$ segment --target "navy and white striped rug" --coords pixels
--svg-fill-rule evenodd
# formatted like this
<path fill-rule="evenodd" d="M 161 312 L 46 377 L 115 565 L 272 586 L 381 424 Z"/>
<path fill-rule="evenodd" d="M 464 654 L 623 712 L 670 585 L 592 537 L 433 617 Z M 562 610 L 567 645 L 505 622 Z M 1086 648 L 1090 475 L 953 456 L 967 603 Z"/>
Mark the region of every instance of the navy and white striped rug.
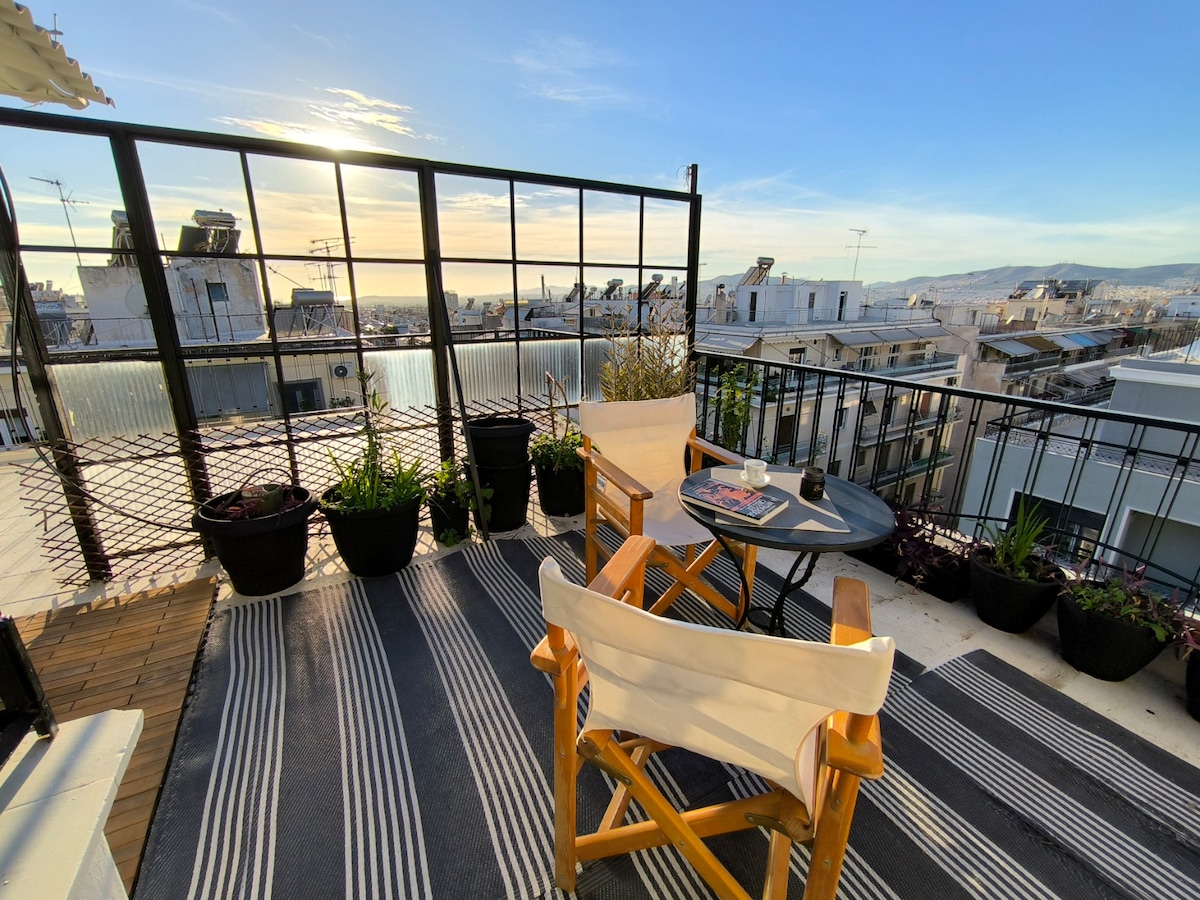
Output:
<path fill-rule="evenodd" d="M 228 610 L 214 617 L 150 834 L 135 894 L 137 900 L 197 898 L 559 898 L 552 879 L 551 694 L 547 679 L 528 664 L 528 652 L 543 634 L 535 572 L 543 556 L 554 555 L 569 576 L 582 581 L 577 535 L 561 539 L 492 542 L 411 567 L 397 576 L 357 581 Z M 1200 898 L 1200 773 L 980 650 L 927 672 L 900 657 L 882 722 L 888 770 L 882 781 L 863 784 L 839 894 L 846 898 Z M 579 879 L 579 898 L 706 898 L 712 896 L 677 853 L 663 848 L 590 865 Z M 676 803 L 698 805 L 754 792 L 754 776 L 673 750 L 652 763 L 649 772 Z M 713 841 L 714 849 L 754 895 L 761 883 L 767 838 L 753 830 Z M 829 610 L 801 596 L 787 611 L 791 633 L 825 640 Z M 605 776 L 586 766 L 580 821 L 593 826 L 606 802 Z M 685 598 L 672 613 L 712 625 L 729 625 L 705 605 Z M 808 851 L 794 849 L 792 895 L 801 897 Z M 764 602 L 779 581 L 767 572 L 760 579 Z M 717 573 L 733 591 L 733 567 L 721 561 Z M 650 587 L 660 589 L 661 572 L 650 572 Z"/>

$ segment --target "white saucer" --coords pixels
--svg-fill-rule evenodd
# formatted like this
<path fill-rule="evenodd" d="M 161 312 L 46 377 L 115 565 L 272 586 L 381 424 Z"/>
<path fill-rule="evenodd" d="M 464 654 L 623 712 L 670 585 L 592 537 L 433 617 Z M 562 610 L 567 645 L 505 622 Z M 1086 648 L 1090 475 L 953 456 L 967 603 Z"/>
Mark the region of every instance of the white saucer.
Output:
<path fill-rule="evenodd" d="M 748 487 L 755 488 L 760 488 L 768 486 L 771 480 L 769 474 L 764 475 L 764 479 L 760 482 L 752 482 L 747 479 L 744 471 L 739 472 L 739 477 Z"/>

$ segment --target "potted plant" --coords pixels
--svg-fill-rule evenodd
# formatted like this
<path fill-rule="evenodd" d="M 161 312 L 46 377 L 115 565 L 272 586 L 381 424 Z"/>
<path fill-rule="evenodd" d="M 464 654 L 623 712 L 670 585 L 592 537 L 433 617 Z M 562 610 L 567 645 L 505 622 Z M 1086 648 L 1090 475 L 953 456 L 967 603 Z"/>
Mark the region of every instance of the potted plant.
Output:
<path fill-rule="evenodd" d="M 1179 610 L 1177 614 L 1176 642 L 1181 658 L 1185 660 L 1187 665 L 1185 677 L 1186 697 L 1186 707 L 1189 714 L 1195 719 L 1200 720 L 1200 651 L 1200 632 L 1200 625 L 1195 616 Z"/>
<path fill-rule="evenodd" d="M 1065 660 L 1078 670 L 1101 680 L 1119 681 L 1129 677 L 1151 662 L 1177 633 L 1176 606 L 1147 588 L 1140 572 L 1123 569 L 1122 574 L 1102 580 L 1078 578 L 1069 581 L 1058 596 L 1057 615 L 1062 653 Z"/>
<path fill-rule="evenodd" d="M 425 493 L 420 459 L 406 465 L 395 448 L 386 448 L 378 425 L 389 407 L 370 384 L 370 374 L 359 373 L 364 389 L 370 391 L 364 431 L 365 449 L 359 458 L 343 463 L 331 454 L 339 478 L 338 482 L 323 493 L 319 506 L 329 523 L 334 542 L 348 569 L 356 576 L 371 577 L 399 571 L 410 562 L 417 540 L 420 512 Z"/>
<path fill-rule="evenodd" d="M 896 530 L 887 542 L 894 547 L 894 555 L 898 560 L 895 576 L 946 602 L 955 602 L 968 594 L 971 586 L 970 559 L 975 546 L 973 542 L 955 534 L 941 532 L 925 512 L 902 507 L 895 508 Z"/>
<path fill-rule="evenodd" d="M 441 463 L 430 479 L 427 495 L 427 504 L 430 512 L 431 526 L 435 539 L 448 546 L 452 546 L 470 537 L 472 530 L 469 520 L 470 511 L 475 508 L 474 487 L 463 465 L 455 460 L 448 460 Z M 485 501 L 492 496 L 491 488 L 483 488 L 483 494 Z"/>
<path fill-rule="evenodd" d="M 629 319 L 630 307 L 605 334 L 608 343 L 606 360 L 600 366 L 599 378 L 602 396 L 607 401 L 631 401 L 677 397 L 692 391 L 695 386 L 695 365 L 688 359 L 686 342 L 680 338 L 683 330 L 681 307 L 676 302 L 661 308 L 651 305 L 643 330 L 630 325 Z"/>
<path fill-rule="evenodd" d="M 539 505 L 548 516 L 574 516 L 584 512 L 584 472 L 583 461 L 578 452 L 583 444 L 582 434 L 571 421 L 567 412 L 569 402 L 564 385 L 546 371 L 547 388 L 550 408 L 551 432 L 535 436 L 529 448 L 538 485 Z M 561 396 L 562 404 L 561 415 L 556 405 L 556 396 Z M 558 432 L 558 421 L 560 416 L 563 422 L 561 437 Z"/>
<path fill-rule="evenodd" d="M 738 365 L 727 369 L 721 374 L 716 399 L 718 433 L 714 441 L 729 451 L 739 452 L 743 441 L 743 436 L 750 424 L 753 395 L 760 381 L 759 372 L 753 371 L 748 374 L 744 365 Z"/>
<path fill-rule="evenodd" d="M 1048 524 L 1046 517 L 1037 515 L 1037 507 L 1027 508 L 1022 496 L 1013 521 L 1004 529 L 989 525 L 984 531 L 989 542 L 977 548 L 971 556 L 970 566 L 971 588 L 979 618 L 991 626 L 1010 633 L 1020 633 L 1032 627 L 1049 609 L 1061 589 L 1062 571 L 1042 554 L 1039 542 Z"/>
<path fill-rule="evenodd" d="M 307 523 L 318 504 L 306 488 L 284 483 L 252 483 L 260 473 L 255 471 L 239 489 L 213 498 L 200 506 L 193 515 L 191 527 L 210 541 L 218 559 L 227 572 L 234 590 L 243 595 L 255 596 L 278 593 L 304 578 L 308 534 Z"/>

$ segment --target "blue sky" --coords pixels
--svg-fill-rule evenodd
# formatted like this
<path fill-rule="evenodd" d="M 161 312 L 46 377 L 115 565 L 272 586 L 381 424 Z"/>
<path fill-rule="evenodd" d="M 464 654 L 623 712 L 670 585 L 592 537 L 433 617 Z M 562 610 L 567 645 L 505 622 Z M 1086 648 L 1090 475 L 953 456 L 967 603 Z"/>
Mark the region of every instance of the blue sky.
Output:
<path fill-rule="evenodd" d="M 1200 261 L 1200 70 L 1195 59 L 1200 3 L 1183 2 L 900 2 L 716 4 L 620 0 L 604 3 L 342 3 L 174 0 L 110 3 L 28 0 L 37 22 L 48 27 L 57 11 L 65 47 L 118 103 L 116 109 L 93 106 L 78 115 L 150 124 L 368 146 L 419 157 L 683 189 L 682 167 L 698 162 L 704 203 L 702 258 L 706 275 L 742 271 L 760 254 L 776 258 L 776 271 L 817 278 L 849 278 L 854 259 L 852 228 L 868 228 L 857 275 L 868 282 L 1023 264 L 1075 263 L 1119 267 Z"/>

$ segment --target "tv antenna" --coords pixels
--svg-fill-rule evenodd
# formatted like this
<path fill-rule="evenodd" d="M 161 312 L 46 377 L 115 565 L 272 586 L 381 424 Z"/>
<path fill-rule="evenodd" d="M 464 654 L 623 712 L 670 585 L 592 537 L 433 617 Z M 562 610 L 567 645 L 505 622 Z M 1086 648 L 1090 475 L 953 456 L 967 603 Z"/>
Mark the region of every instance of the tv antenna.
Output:
<path fill-rule="evenodd" d="M 72 243 L 76 253 L 78 265 L 82 267 L 82 262 L 69 213 L 69 205 L 89 204 L 89 201 L 77 201 L 72 199 L 73 192 L 69 195 L 64 195 L 62 182 L 57 179 L 50 179 L 30 176 L 31 180 L 42 182 L 56 187 L 62 204 Z"/>
<path fill-rule="evenodd" d="M 861 243 L 864 235 L 868 233 L 868 229 L 849 228 L 849 230 L 857 234 L 857 241 L 855 245 L 846 245 L 847 248 L 854 248 L 856 251 L 855 260 L 852 275 L 852 280 L 856 280 L 856 274 L 860 251 L 865 246 Z M 865 245 L 867 249 L 878 249 L 873 245 Z"/>
<path fill-rule="evenodd" d="M 314 245 L 309 254 L 323 254 L 326 258 L 326 262 L 322 264 L 324 271 L 321 276 L 322 289 L 328 290 L 336 295 L 335 286 L 336 277 L 334 273 L 333 249 L 343 244 L 343 239 L 339 237 L 309 240 L 309 244 Z M 353 237 L 349 241 L 353 243 Z"/>

